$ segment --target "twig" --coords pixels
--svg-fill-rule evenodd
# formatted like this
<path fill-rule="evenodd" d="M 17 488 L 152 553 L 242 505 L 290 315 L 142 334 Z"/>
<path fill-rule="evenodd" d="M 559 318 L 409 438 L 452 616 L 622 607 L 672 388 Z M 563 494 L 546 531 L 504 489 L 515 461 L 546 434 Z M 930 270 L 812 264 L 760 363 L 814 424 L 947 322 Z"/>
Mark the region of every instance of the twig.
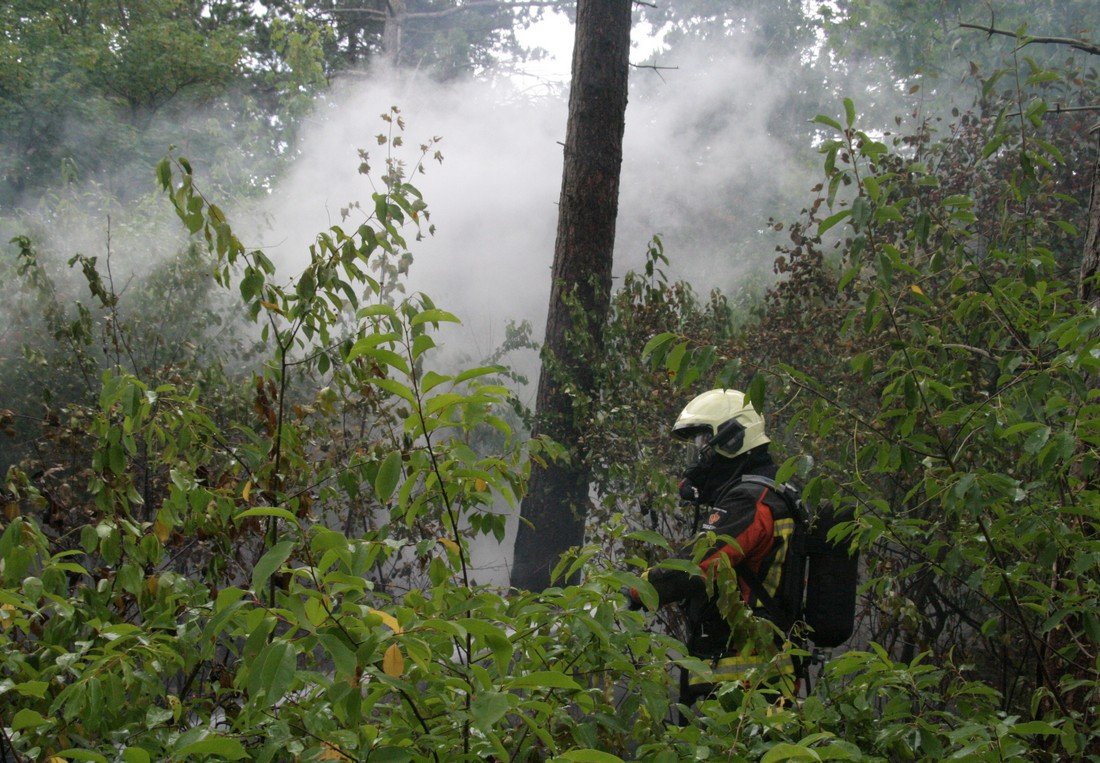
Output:
<path fill-rule="evenodd" d="M 1083 51 L 1092 55 L 1100 55 L 1100 46 L 1093 44 L 1088 41 L 1072 38 L 1066 38 L 1046 36 L 1019 35 L 1014 32 L 999 29 L 989 26 L 960 22 L 960 28 L 972 29 L 985 32 L 991 35 L 1000 35 L 1014 38 L 1020 41 L 1020 46 L 1036 43 L 1065 45 Z"/>
<path fill-rule="evenodd" d="M 397 692 L 403 697 L 408 704 L 415 717 L 419 722 L 426 735 L 431 735 L 431 731 L 424 718 L 419 711 L 414 701 L 404 689 L 399 687 L 395 687 Z M 433 759 L 438 762 L 440 759 L 437 751 L 432 750 Z"/>
<path fill-rule="evenodd" d="M 1052 114 L 1076 112 L 1091 112 L 1100 111 L 1100 105 L 1090 106 L 1063 106 L 1060 104 L 1056 104 L 1052 107 L 1047 109 L 1044 114 Z M 1018 111 L 1004 115 L 1007 118 L 1011 118 L 1021 116 L 1024 112 Z"/>

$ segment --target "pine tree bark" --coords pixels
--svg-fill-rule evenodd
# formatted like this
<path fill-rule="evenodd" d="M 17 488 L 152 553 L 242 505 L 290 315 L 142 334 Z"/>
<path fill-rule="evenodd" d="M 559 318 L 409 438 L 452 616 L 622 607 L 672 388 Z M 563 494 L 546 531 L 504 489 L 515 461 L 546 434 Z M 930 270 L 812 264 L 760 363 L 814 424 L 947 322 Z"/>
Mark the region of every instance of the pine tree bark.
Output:
<path fill-rule="evenodd" d="M 1100 263 L 1100 125 L 1094 128 L 1097 139 L 1097 156 L 1093 168 L 1093 183 L 1090 198 L 1087 233 L 1082 258 L 1079 281 L 1079 294 L 1082 300 L 1095 311 L 1100 309 L 1100 290 L 1096 283 L 1097 268 Z"/>
<path fill-rule="evenodd" d="M 568 119 L 551 292 L 536 406 L 535 435 L 545 434 L 568 448 L 571 461 L 533 468 L 527 496 L 523 501 L 510 583 L 517 588 L 541 590 L 550 584 L 550 572 L 564 550 L 583 542 L 584 524 L 590 501 L 584 414 L 585 404 L 594 394 L 593 364 L 599 355 L 610 302 L 611 274 L 627 94 L 632 0 L 578 0 Z"/>

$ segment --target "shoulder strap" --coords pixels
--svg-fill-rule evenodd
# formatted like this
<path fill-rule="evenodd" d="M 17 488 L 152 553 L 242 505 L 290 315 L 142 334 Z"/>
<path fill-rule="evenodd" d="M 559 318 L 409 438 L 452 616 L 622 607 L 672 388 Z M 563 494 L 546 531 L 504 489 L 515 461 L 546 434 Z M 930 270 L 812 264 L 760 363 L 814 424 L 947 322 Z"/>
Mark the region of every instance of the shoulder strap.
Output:
<path fill-rule="evenodd" d="M 761 602 L 774 623 L 783 630 L 787 630 L 791 626 L 790 616 L 778 602 L 766 590 L 763 583 L 757 574 L 748 568 L 747 564 L 743 561 L 734 568 L 740 578 L 744 579 L 748 584 L 753 601 Z M 797 522 L 803 518 L 800 502 L 790 496 L 786 485 L 780 485 L 770 478 L 762 475 L 748 474 L 741 477 L 740 482 L 761 485 L 771 490 L 781 497 L 788 505 Z"/>
<path fill-rule="evenodd" d="M 741 483 L 749 483 L 761 485 L 770 489 L 784 500 L 787 504 L 795 521 L 804 523 L 808 521 L 807 512 L 796 489 L 788 483 L 779 484 L 774 480 L 763 475 L 747 474 L 740 477 Z"/>
<path fill-rule="evenodd" d="M 743 483 L 751 483 L 763 485 L 782 494 L 782 488 L 772 479 L 763 475 L 749 474 L 741 475 L 740 481 Z"/>

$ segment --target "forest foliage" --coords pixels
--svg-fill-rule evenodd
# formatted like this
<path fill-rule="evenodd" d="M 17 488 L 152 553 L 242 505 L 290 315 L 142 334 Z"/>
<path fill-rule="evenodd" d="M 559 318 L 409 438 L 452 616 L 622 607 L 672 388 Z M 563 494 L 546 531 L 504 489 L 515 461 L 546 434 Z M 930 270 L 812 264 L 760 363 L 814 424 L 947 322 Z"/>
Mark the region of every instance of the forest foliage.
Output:
<path fill-rule="evenodd" d="M 470 545 L 504 535 L 507 516 L 524 496 L 531 462 L 566 457 L 570 444 L 527 438 L 526 416 L 503 355 L 458 370 L 439 361 L 439 328 L 460 318 L 404 284 L 420 236 L 431 234 L 430 211 L 415 182 L 438 156 L 434 141 L 407 144 L 401 111 L 383 114 L 383 159 L 362 162 L 375 191 L 348 219 L 317 234 L 300 272 L 280 273 L 265 252 L 244 245 L 208 182 L 179 151 L 148 166 L 190 243 L 128 289 L 105 257 L 73 255 L 69 264 L 90 297 L 70 299 L 36 238 L 19 235 L 3 268 L 10 292 L 0 378 L 0 428 L 11 437 L 0 494 L 0 759 L 61 761 L 246 760 L 793 760 L 1086 759 L 1100 755 L 1098 500 L 1100 317 L 1080 299 L 1078 277 L 1096 156 L 1090 100 L 1097 90 L 1095 62 L 1027 58 L 1022 50 L 1002 68 L 972 78 L 974 107 L 908 128 L 867 122 L 855 97 L 813 120 L 819 176 L 798 219 L 771 221 L 787 238 L 760 300 L 699 291 L 665 276 L 669 256 L 654 238 L 642 272 L 627 274 L 614 297 L 595 374 L 600 395 L 581 401 L 595 486 L 587 543 L 561 559 L 557 580 L 580 579 L 542 592 L 507 591 L 477 582 Z M 808 502 L 852 508 L 843 537 L 864 554 L 858 635 L 848 651 L 816 652 L 811 682 L 799 704 L 775 706 L 757 685 L 727 686 L 684 726 L 674 725 L 675 665 L 705 667 L 684 656 L 676 613 L 629 612 L 618 593 L 652 564 L 681 565 L 672 552 L 688 526 L 673 499 L 676 451 L 662 433 L 692 391 L 722 385 L 741 387 L 766 414 L 785 478 L 798 480 Z M 101 41 L 83 34 L 79 52 L 56 40 L 40 50 L 85 63 Z M 213 39 L 208 73 L 236 71 Z M 679 30 L 688 35 L 696 3 L 683 3 Z M 121 63 L 80 71 L 122 77 Z M 850 3 L 853 23 L 877 5 Z"/>

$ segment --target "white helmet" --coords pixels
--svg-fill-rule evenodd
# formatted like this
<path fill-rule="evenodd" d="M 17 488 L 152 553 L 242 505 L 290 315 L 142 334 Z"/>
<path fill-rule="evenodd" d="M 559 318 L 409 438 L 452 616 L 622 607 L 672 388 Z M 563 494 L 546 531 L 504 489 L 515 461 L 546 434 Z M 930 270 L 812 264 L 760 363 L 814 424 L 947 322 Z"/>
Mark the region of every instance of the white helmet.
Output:
<path fill-rule="evenodd" d="M 704 393 L 691 400 L 679 415 L 673 427 L 672 434 L 679 439 L 690 440 L 699 437 L 704 442 L 713 438 L 723 426 L 728 424 L 739 430 L 731 433 L 732 437 L 720 447 L 713 449 L 721 456 L 733 458 L 770 441 L 765 434 L 763 418 L 746 399 L 742 392 L 730 389 L 715 389 Z"/>

